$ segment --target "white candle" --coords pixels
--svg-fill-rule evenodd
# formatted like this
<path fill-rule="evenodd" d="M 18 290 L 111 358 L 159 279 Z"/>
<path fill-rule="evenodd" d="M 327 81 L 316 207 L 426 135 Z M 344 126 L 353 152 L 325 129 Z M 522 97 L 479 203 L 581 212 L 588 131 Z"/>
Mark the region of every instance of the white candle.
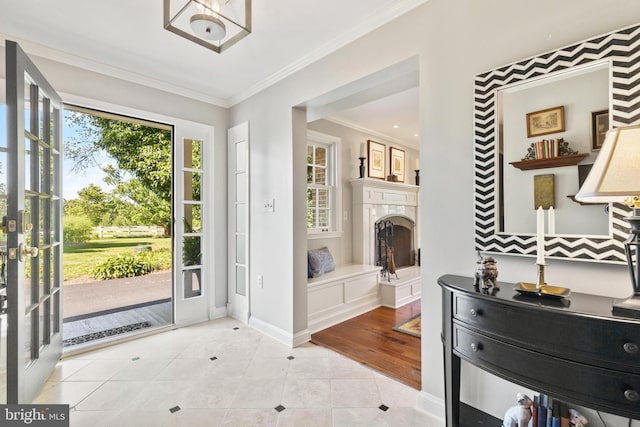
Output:
<path fill-rule="evenodd" d="M 544 265 L 544 228 L 545 230 L 544 223 L 544 211 L 540 205 L 537 211 L 537 229 L 536 233 L 537 245 L 536 252 L 537 250 L 537 256 L 536 263 L 540 265 Z"/>
<path fill-rule="evenodd" d="M 555 212 L 553 206 L 551 206 L 548 210 L 548 234 L 551 235 L 555 235 Z"/>
<path fill-rule="evenodd" d="M 420 162 L 419 158 L 416 158 L 415 161 L 414 170 L 420 170 Z"/>
<path fill-rule="evenodd" d="M 360 156 L 358 156 L 362 158 L 366 157 L 366 146 L 364 142 L 360 144 Z"/>

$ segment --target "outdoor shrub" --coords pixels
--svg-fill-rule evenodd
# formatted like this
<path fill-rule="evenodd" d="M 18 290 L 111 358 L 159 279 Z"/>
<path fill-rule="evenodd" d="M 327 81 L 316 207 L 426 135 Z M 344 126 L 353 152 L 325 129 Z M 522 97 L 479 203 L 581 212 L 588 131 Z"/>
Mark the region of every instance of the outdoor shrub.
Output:
<path fill-rule="evenodd" d="M 171 253 L 168 249 L 164 248 L 154 251 L 146 251 L 136 254 L 136 257 L 143 260 L 150 265 L 152 271 L 162 270 L 166 270 L 171 268 L 172 264 Z"/>
<path fill-rule="evenodd" d="M 151 265 L 140 256 L 124 255 L 117 255 L 109 258 L 91 269 L 90 276 L 98 280 L 103 280 L 130 277 L 138 276 L 146 274 L 153 270 Z"/>
<path fill-rule="evenodd" d="M 90 221 L 87 217 L 67 215 L 69 216 L 64 216 L 63 225 L 63 237 L 65 242 L 72 243 L 84 243 L 90 240 L 92 236 L 92 226 Z"/>

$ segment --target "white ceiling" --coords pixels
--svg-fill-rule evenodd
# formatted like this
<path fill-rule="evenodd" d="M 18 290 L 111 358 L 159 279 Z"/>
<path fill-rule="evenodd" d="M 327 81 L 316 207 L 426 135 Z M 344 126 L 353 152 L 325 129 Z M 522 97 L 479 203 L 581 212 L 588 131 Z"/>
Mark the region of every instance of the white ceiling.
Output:
<path fill-rule="evenodd" d="M 0 0 L 0 43 L 5 39 L 17 40 L 27 53 L 58 61 L 226 107 L 233 105 L 364 34 L 423 3 L 428 0 L 253 0 L 252 33 L 225 52 L 218 54 L 165 30 L 163 26 L 163 0 L 113 0 L 103 1 L 69 0 L 48 1 L 36 0 Z M 376 101 L 332 115 L 333 119 L 411 144 L 418 123 L 417 90 L 409 90 L 386 99 Z M 401 125 L 398 129 L 391 128 L 393 124 Z"/>

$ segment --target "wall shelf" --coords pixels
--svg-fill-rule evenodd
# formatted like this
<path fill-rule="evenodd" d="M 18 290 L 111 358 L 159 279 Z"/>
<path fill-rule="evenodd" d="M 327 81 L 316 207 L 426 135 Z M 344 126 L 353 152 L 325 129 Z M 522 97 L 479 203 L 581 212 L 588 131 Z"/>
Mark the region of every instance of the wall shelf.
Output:
<path fill-rule="evenodd" d="M 575 154 L 542 159 L 517 161 L 508 163 L 521 170 L 528 170 L 549 168 L 556 167 L 570 166 L 578 164 L 588 155 L 585 153 L 578 153 L 580 154 Z"/>

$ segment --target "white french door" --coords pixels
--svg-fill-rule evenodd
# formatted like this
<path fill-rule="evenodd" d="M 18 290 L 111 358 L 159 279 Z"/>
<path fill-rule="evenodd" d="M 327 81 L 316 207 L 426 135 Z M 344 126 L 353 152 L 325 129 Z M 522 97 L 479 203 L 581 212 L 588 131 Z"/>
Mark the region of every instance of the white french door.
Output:
<path fill-rule="evenodd" d="M 18 45 L 8 40 L 6 46 L 6 119 L 7 133 L 6 146 L 0 147 L 0 167 L 6 168 L 6 213 L 2 213 L 6 245 L 6 314 L 7 318 L 6 387 L 8 403 L 30 403 L 53 370 L 62 353 L 61 314 L 62 252 L 62 181 L 61 176 L 62 154 L 62 103 L 60 98 Z"/>
<path fill-rule="evenodd" d="M 210 231 L 207 221 L 208 211 L 208 193 L 206 167 L 209 145 L 213 143 L 212 128 L 193 124 L 176 124 L 174 158 L 174 234 L 176 239 L 175 250 L 176 259 L 174 264 L 178 267 L 174 269 L 175 278 L 174 282 L 175 320 L 176 325 L 181 326 L 209 319 L 210 291 L 213 287 L 208 278 L 210 274 L 207 263 L 207 235 Z"/>
<path fill-rule="evenodd" d="M 249 125 L 247 121 L 228 130 L 228 161 L 229 169 L 228 202 L 229 209 L 228 214 L 228 223 L 229 267 L 228 271 L 229 285 L 228 289 L 229 309 L 229 315 L 248 324 L 250 315 L 249 224 L 249 209 L 250 205 L 249 190 Z"/>

